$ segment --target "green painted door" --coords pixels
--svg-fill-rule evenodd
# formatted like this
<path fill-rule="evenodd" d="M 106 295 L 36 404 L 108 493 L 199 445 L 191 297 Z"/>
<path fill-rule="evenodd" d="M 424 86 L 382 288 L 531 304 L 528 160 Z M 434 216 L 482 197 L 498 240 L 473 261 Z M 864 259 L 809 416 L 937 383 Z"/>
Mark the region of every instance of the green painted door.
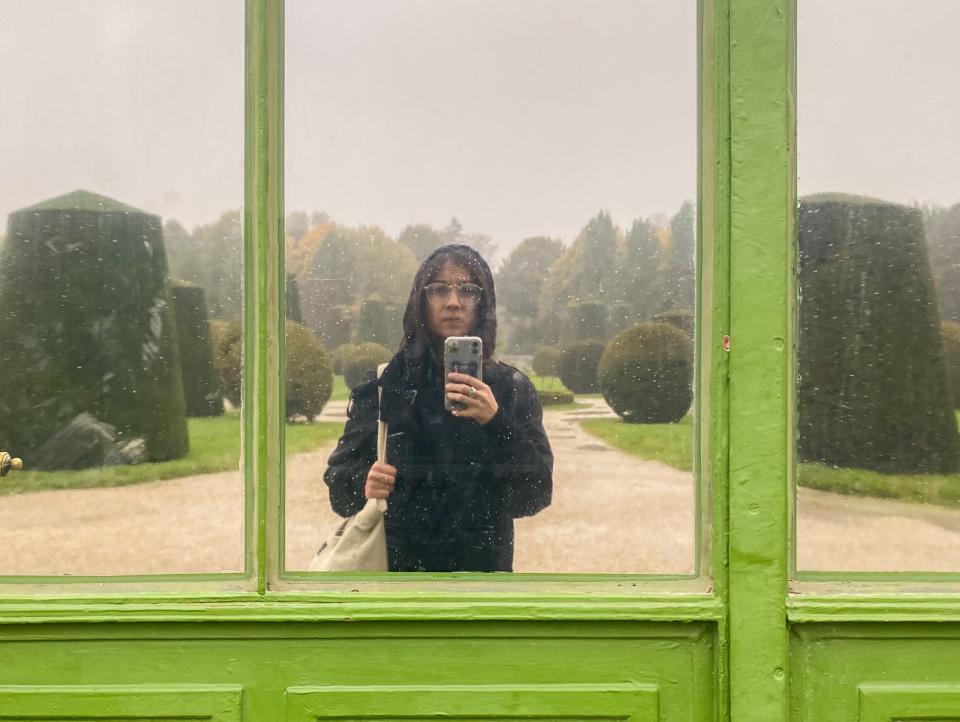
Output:
<path fill-rule="evenodd" d="M 906 9 L 814 0 L 383 2 L 248 0 L 77 3 L 6 0 L 0 52 L 4 102 L 0 256 L 0 450 L 24 461 L 0 463 L 0 720 L 563 720 L 928 721 L 960 719 L 960 620 L 954 528 L 960 458 L 950 380 L 957 209 L 951 47 L 938 33 L 956 26 L 953 4 L 927 1 Z M 314 550 L 337 521 L 321 477 L 348 412 L 349 386 L 397 345 L 412 274 L 435 245 L 466 243 L 496 262 L 500 357 L 532 377 L 554 454 L 552 504 L 514 523 L 513 572 L 310 572 Z M 640 357 L 616 381 L 614 347 Z"/>

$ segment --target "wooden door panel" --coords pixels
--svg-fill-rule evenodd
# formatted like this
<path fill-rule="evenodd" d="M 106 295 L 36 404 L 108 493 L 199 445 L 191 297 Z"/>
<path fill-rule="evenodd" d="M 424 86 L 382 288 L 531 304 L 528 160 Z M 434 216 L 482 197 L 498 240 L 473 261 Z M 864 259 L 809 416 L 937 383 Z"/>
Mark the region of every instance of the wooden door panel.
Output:
<path fill-rule="evenodd" d="M 74 685 L 70 686 L 16 686 L 0 687 L 0 720 L 59 722 L 71 722 L 105 720 L 112 722 L 160 722 L 164 720 L 191 720 L 210 722 L 242 722 L 242 687 L 230 685 L 203 686 L 189 685 L 165 686 L 141 685 L 114 686 Z"/>
<path fill-rule="evenodd" d="M 960 722 L 960 625 L 949 623 L 888 623 L 802 624 L 793 626 L 791 657 L 791 676 L 792 720 L 799 722 Z"/>
<path fill-rule="evenodd" d="M 525 720 L 579 721 L 659 722 L 659 690 L 657 685 L 539 685 L 526 687 L 501 686 L 427 687 L 295 687 L 287 690 L 285 705 L 287 722 L 322 722 L 327 719 L 361 721 L 370 719 L 427 722 L 434 720 L 465 722 L 493 721 L 518 722 Z"/>

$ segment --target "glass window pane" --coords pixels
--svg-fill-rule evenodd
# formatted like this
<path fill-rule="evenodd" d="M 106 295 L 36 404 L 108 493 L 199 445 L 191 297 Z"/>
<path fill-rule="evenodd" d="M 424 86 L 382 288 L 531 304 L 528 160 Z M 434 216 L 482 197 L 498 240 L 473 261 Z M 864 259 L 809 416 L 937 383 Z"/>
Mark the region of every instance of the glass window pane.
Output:
<path fill-rule="evenodd" d="M 925 0 L 911 5 L 828 0 L 803 0 L 798 6 L 799 280 L 797 562 L 798 570 L 957 571 L 960 554 L 960 455 L 956 411 L 960 404 L 960 178 L 960 138 L 956 131 L 957 103 L 953 93 L 960 52 L 949 32 L 960 20 L 960 6 L 949 0 Z"/>
<path fill-rule="evenodd" d="M 24 469 L 0 478 L 0 575 L 129 575 L 242 571 L 244 555 L 243 488 L 239 472 L 239 345 L 235 341 L 241 309 L 241 205 L 243 189 L 243 3 L 232 0 L 85 0 L 81 2 L 0 0 L 0 78 L 4 109 L 0 123 L 0 213 L 5 221 L 0 245 L 0 449 L 23 459 Z"/>
<path fill-rule="evenodd" d="M 290 0 L 286 7 L 286 140 L 287 378 L 286 569 L 303 571 L 338 522 L 393 482 L 386 519 L 389 565 L 392 570 L 626 573 L 691 573 L 694 569 L 696 493 L 692 472 L 692 403 L 696 170 L 696 3 L 643 0 L 406 1 Z M 368 478 L 375 456 L 377 398 L 372 379 L 377 364 L 394 358 L 384 375 L 384 415 L 390 420 L 387 479 Z M 453 364 L 483 379 L 459 379 L 467 407 L 457 416 L 444 408 L 444 372 Z M 444 338 L 467 336 L 483 342 L 463 341 L 445 351 Z M 430 254 L 445 243 L 466 246 L 438 256 Z"/>

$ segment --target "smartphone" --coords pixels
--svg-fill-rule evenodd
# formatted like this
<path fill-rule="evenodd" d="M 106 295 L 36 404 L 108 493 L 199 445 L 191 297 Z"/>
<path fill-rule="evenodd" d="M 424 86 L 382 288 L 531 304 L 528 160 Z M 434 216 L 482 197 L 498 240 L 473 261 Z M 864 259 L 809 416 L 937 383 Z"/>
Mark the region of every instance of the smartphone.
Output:
<path fill-rule="evenodd" d="M 444 383 L 447 383 L 448 374 L 455 372 L 472 376 L 482 381 L 482 339 L 475 336 L 463 336 L 461 337 L 448 337 L 444 344 Z M 448 411 L 460 408 L 462 404 L 450 400 L 445 394 L 445 407 Z"/>

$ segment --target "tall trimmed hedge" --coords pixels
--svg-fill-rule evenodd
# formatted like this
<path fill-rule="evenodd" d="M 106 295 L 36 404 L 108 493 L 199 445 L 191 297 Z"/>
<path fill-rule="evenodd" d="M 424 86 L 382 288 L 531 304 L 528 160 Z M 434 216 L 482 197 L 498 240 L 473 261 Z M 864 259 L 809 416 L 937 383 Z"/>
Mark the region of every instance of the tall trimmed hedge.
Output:
<path fill-rule="evenodd" d="M 568 343 L 586 340 L 606 340 L 608 336 L 607 326 L 608 316 L 607 308 L 601 303 L 589 301 L 572 304 L 568 306 L 567 326 L 564 340 Z"/>
<path fill-rule="evenodd" d="M 293 273 L 286 273 L 285 280 L 285 318 L 303 325 L 303 320 L 299 288 L 296 275 Z"/>
<path fill-rule="evenodd" d="M 362 301 L 358 315 L 356 329 L 356 342 L 371 342 L 386 345 L 387 339 L 390 334 L 390 319 L 388 315 L 387 305 L 384 301 L 374 298 L 369 298 Z"/>
<path fill-rule="evenodd" d="M 890 473 L 945 473 L 960 470 L 957 427 L 951 403 L 936 304 L 920 210 L 861 196 L 822 195 L 803 198 L 798 213 L 800 307 L 798 423 L 800 459 L 844 467 L 858 467 Z"/>
<path fill-rule="evenodd" d="M 960 323 L 949 321 L 941 321 L 941 332 L 952 402 L 954 409 L 960 409 Z"/>
<path fill-rule="evenodd" d="M 327 348 L 335 348 L 344 344 L 350 343 L 353 331 L 353 318 L 349 307 L 342 305 L 335 305 L 321 308 L 317 310 L 316 332 L 321 342 Z"/>
<path fill-rule="evenodd" d="M 634 423 L 670 423 L 680 421 L 687 413 L 691 405 L 694 361 L 692 345 L 687 334 L 667 322 L 649 322 L 640 324 L 623 332 L 610 341 L 601 359 L 598 371 L 601 390 L 606 401 L 624 421 Z"/>
<path fill-rule="evenodd" d="M 599 391 L 598 368 L 605 346 L 603 342 L 592 340 L 573 343 L 562 348 L 559 370 L 560 379 L 565 386 L 575 393 L 594 393 Z"/>
<path fill-rule="evenodd" d="M 147 460 L 158 461 L 180 458 L 190 450 L 174 318 L 167 283 L 167 263 L 159 218 L 95 194 L 79 191 L 10 214 L 6 239 L 0 255 L 0 422 L 0 447 L 18 452 L 32 468 L 55 468 L 36 456 L 43 443 L 83 413 L 113 427 L 120 445 L 143 438 Z"/>
<path fill-rule="evenodd" d="M 224 415 L 223 398 L 217 373 L 214 364 L 213 344 L 211 339 L 204 292 L 202 288 L 186 285 L 173 285 L 171 289 L 171 298 L 175 314 L 181 366 L 181 377 L 185 398 L 186 412 L 189 417 L 207 417 Z"/>

